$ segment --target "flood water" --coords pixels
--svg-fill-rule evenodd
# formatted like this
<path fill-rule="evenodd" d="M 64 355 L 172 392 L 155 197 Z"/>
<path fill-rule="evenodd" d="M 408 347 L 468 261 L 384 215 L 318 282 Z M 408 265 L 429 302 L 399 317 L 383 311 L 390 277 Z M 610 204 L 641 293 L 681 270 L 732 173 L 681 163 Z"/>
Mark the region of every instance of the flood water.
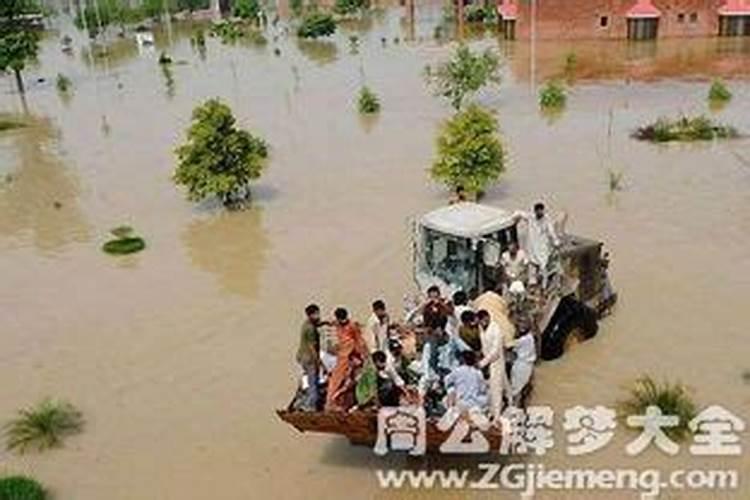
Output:
<path fill-rule="evenodd" d="M 422 5 L 412 25 L 397 5 L 343 29 L 328 41 L 302 43 L 282 34 L 264 46 L 226 46 L 209 37 L 205 57 L 191 48 L 189 26 L 158 31 L 156 50 L 141 54 L 133 41 L 117 41 L 109 57 L 91 59 L 81 49 L 84 39 L 63 21 L 60 32 L 77 36 L 74 56 L 62 55 L 56 35 L 45 39 L 39 65 L 26 72 L 29 128 L 0 133 L 0 419 L 46 396 L 65 397 L 83 409 L 87 429 L 61 449 L 42 454 L 0 455 L 0 470 L 33 473 L 62 500 L 382 498 L 472 497 L 461 492 L 386 492 L 379 489 L 372 471 L 385 463 L 368 449 L 350 447 L 342 438 L 300 434 L 277 419 L 274 410 L 287 404 L 295 385 L 294 354 L 304 305 L 316 300 L 328 311 L 343 303 L 364 321 L 370 301 L 381 296 L 398 312 L 403 295 L 412 291 L 409 220 L 446 202 L 449 193 L 428 178 L 437 127 L 452 111 L 423 85 L 422 67 L 447 57 L 455 45 L 433 38 L 442 8 Z M 750 40 L 678 40 L 642 45 L 619 42 L 506 42 L 490 31 L 469 36 L 476 47 L 494 47 L 504 58 L 503 83 L 475 98 L 497 112 L 509 160 L 507 171 L 485 202 L 511 209 L 525 208 L 538 199 L 570 215 L 569 231 L 602 239 L 613 255 L 612 278 L 622 298 L 614 315 L 602 323 L 599 335 L 556 361 L 538 366 L 534 402 L 554 406 L 559 430 L 564 409 L 578 404 L 613 406 L 626 386 L 642 373 L 691 385 L 699 407 L 718 404 L 745 418 L 750 417 L 750 385 L 742 379 L 750 364 L 746 319 L 750 284 L 750 139 L 743 138 L 722 143 L 658 146 L 633 141 L 628 135 L 638 125 L 662 115 L 704 111 L 750 135 Z M 265 138 L 272 147 L 269 170 L 253 187 L 253 208 L 231 213 L 188 202 L 169 179 L 194 106 L 216 95 L 231 105 L 241 124 Z M 750 474 L 750 459 L 667 457 L 654 449 L 633 460 L 622 449 L 635 435 L 621 428 L 608 448 L 583 458 L 569 458 L 557 450 L 538 460 L 548 465 L 647 466 L 665 468 L 733 467 Z M 559 117 L 540 115 L 536 95 L 540 81 L 560 73 L 566 55 L 574 50 L 578 61 L 567 107 Z M 129 258 L 111 258 L 99 250 L 110 228 L 129 223 L 147 240 L 147 250 Z M 361 121 L 353 103 L 362 82 L 377 91 L 384 107 L 376 120 Z M 705 93 L 716 74 L 725 77 L 735 97 L 723 110 L 708 111 Z M 9 76 L 0 80 L 0 111 L 25 114 Z M 53 83 L 58 71 L 71 77 L 72 97 L 61 100 Z M 177 61 L 166 76 L 156 61 L 162 49 Z M 609 170 L 623 174 L 623 190 L 609 192 Z M 745 476 L 740 489 L 725 498 L 749 498 L 750 487 Z M 580 494 L 547 494 L 540 498 L 578 498 Z M 491 497 L 518 498 L 516 493 L 492 492 Z M 704 493 L 665 498 L 706 498 Z M 607 498 L 637 498 L 620 493 Z"/>

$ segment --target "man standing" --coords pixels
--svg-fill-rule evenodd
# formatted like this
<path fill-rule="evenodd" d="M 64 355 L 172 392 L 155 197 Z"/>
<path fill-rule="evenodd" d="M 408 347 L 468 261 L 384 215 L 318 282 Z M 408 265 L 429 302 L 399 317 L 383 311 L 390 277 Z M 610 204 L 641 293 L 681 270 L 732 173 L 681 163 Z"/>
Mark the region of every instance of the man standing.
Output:
<path fill-rule="evenodd" d="M 386 351 L 388 344 L 388 332 L 390 324 L 389 316 L 386 309 L 386 306 L 383 300 L 377 300 L 372 303 L 372 313 L 366 325 L 364 337 L 370 353 L 377 351 Z"/>
<path fill-rule="evenodd" d="M 550 258 L 554 249 L 560 246 L 560 241 L 556 233 L 553 225 L 545 212 L 545 205 L 539 201 L 533 206 L 534 214 L 530 215 L 524 212 L 516 212 L 515 217 L 525 219 L 528 225 L 527 248 L 528 258 L 538 269 L 542 276 L 543 282 L 543 286 L 546 287 L 548 273 L 548 269 Z"/>
<path fill-rule="evenodd" d="M 300 407 L 306 411 L 317 411 L 320 396 L 318 388 L 320 365 L 320 335 L 318 329 L 323 323 L 320 319 L 320 308 L 315 304 L 310 304 L 305 309 L 306 318 L 302 325 L 301 330 L 299 347 L 297 352 L 296 359 L 303 371 L 305 376 L 305 383 L 302 384 L 305 389 L 305 395 Z"/>
<path fill-rule="evenodd" d="M 480 326 L 482 350 L 483 357 L 479 364 L 479 368 L 483 370 L 487 368 L 489 372 L 489 393 L 490 419 L 494 422 L 498 422 L 503 408 L 503 399 L 508 387 L 505 362 L 505 346 L 499 325 L 492 320 L 487 310 L 482 309 L 476 314 Z"/>
<path fill-rule="evenodd" d="M 504 283 L 508 286 L 515 281 L 526 282 L 529 261 L 526 254 L 519 246 L 517 242 L 513 241 L 505 252 L 501 255 L 501 262 L 503 269 Z"/>

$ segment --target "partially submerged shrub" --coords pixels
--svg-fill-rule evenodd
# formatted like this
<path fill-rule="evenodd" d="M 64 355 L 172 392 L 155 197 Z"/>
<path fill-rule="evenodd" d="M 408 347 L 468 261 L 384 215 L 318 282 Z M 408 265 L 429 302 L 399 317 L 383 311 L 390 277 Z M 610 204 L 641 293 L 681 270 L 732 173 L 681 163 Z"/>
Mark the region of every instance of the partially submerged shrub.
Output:
<path fill-rule="evenodd" d="M 371 114 L 379 112 L 381 106 L 377 95 L 367 87 L 365 85 L 360 91 L 358 99 L 358 109 L 361 114 Z"/>
<path fill-rule="evenodd" d="M 493 3 L 493 6 L 473 5 L 467 5 L 464 11 L 464 17 L 467 22 L 474 23 L 493 22 L 496 18 L 496 11 Z"/>
<path fill-rule="evenodd" d="M 6 446 L 8 450 L 22 453 L 32 449 L 39 451 L 61 446 L 64 438 L 70 435 L 77 434 L 82 430 L 84 422 L 81 412 L 68 402 L 49 399 L 45 399 L 35 406 L 20 410 L 17 417 L 9 422 L 5 427 Z"/>
<path fill-rule="evenodd" d="M 258 0 L 235 0 L 233 12 L 235 16 L 245 20 L 257 21 L 261 10 L 261 6 Z"/>
<path fill-rule="evenodd" d="M 738 131 L 733 127 L 713 122 L 710 118 L 702 115 L 694 117 L 681 117 L 675 120 L 660 118 L 654 123 L 640 127 L 633 133 L 633 137 L 640 140 L 655 142 L 688 141 L 698 141 L 739 137 Z"/>
<path fill-rule="evenodd" d="M 320 12 L 315 11 L 308 14 L 303 18 L 302 22 L 297 31 L 298 36 L 302 38 L 315 38 L 329 36 L 333 34 L 336 30 L 336 23 L 332 15 L 328 13 Z"/>
<path fill-rule="evenodd" d="M 210 31 L 210 35 L 219 38 L 225 44 L 231 43 L 244 36 L 244 28 L 242 23 L 234 21 L 224 20 L 223 21 L 213 24 Z"/>
<path fill-rule="evenodd" d="M 732 99 L 732 94 L 730 90 L 726 87 L 722 81 L 717 79 L 713 81 L 708 94 L 709 101 L 713 103 L 725 103 Z"/>
<path fill-rule="evenodd" d="M 103 251 L 111 255 L 124 255 L 136 253 L 146 248 L 145 240 L 135 234 L 133 229 L 129 226 L 119 226 L 109 231 L 115 238 L 106 242 L 102 247 Z"/>
<path fill-rule="evenodd" d="M 43 487 L 35 480 L 29 477 L 15 475 L 17 476 L 9 476 L 0 478 L 0 500 L 45 500 L 47 495 Z"/>
<path fill-rule="evenodd" d="M 72 87 L 72 83 L 70 79 L 62 73 L 58 73 L 56 80 L 56 87 L 59 92 L 63 93 L 67 93 Z"/>
<path fill-rule="evenodd" d="M 567 99 L 565 88 L 558 82 L 553 80 L 547 82 L 540 91 L 539 98 L 540 106 L 544 109 L 559 109 L 565 106 Z"/>
<path fill-rule="evenodd" d="M 334 6 L 334 10 L 336 13 L 346 15 L 353 14 L 361 10 L 367 9 L 371 6 L 369 0 L 336 0 Z"/>
<path fill-rule="evenodd" d="M 671 438 L 675 440 L 684 439 L 690 432 L 689 423 L 697 414 L 696 407 L 690 396 L 688 389 L 680 383 L 671 384 L 667 382 L 657 383 L 650 376 L 645 376 L 638 379 L 630 390 L 628 399 L 622 401 L 617 405 L 621 417 L 637 415 L 645 415 L 649 406 L 657 406 L 663 415 L 679 417 L 679 422 L 675 427 L 663 427 L 664 432 Z"/>

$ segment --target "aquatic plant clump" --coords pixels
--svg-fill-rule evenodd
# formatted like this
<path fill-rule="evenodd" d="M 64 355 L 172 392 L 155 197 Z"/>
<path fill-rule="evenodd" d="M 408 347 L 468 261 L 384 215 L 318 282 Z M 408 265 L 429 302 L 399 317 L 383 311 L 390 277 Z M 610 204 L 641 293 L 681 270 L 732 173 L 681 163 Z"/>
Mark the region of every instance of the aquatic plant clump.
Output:
<path fill-rule="evenodd" d="M 633 133 L 633 137 L 639 140 L 654 142 L 691 141 L 701 141 L 739 137 L 739 132 L 733 127 L 717 123 L 702 115 L 695 117 L 681 117 L 675 120 L 660 118 L 654 123 L 640 127 Z"/>
<path fill-rule="evenodd" d="M 46 399 L 32 407 L 20 410 L 17 417 L 9 422 L 5 427 L 6 446 L 8 450 L 23 453 L 31 449 L 38 451 L 61 446 L 65 437 L 79 433 L 83 428 L 84 422 L 81 412 L 68 402 L 49 399 Z"/>
<path fill-rule="evenodd" d="M 112 255 L 125 255 L 139 252 L 146 248 L 145 240 L 135 234 L 133 229 L 129 226 L 119 226 L 109 231 L 115 238 L 104 243 L 102 250 L 106 253 Z"/>
<path fill-rule="evenodd" d="M 688 389 L 680 383 L 671 384 L 667 382 L 657 383 L 647 375 L 636 380 L 634 385 L 630 390 L 628 399 L 621 401 L 618 405 L 618 410 L 622 418 L 632 415 L 645 415 L 649 406 L 657 406 L 663 415 L 677 416 L 679 421 L 677 426 L 663 428 L 664 432 L 673 440 L 682 440 L 690 434 L 689 422 L 697 415 L 696 407 L 690 396 Z"/>
<path fill-rule="evenodd" d="M 547 110 L 563 108 L 567 101 L 567 97 L 565 89 L 563 85 L 556 81 L 549 81 L 541 88 L 539 96 L 540 107 Z"/>
<path fill-rule="evenodd" d="M 708 94 L 709 101 L 713 103 L 725 103 L 731 100 L 732 96 L 731 92 L 725 85 L 722 81 L 717 79 L 713 81 Z"/>
<path fill-rule="evenodd" d="M 42 486 L 35 480 L 29 477 L 23 476 L 9 476 L 0 478 L 0 500 L 46 500 L 47 494 Z"/>
<path fill-rule="evenodd" d="M 470 105 L 466 110 L 459 112 L 443 125 L 437 141 L 438 156 L 431 169 L 432 177 L 452 188 L 462 186 L 468 194 L 482 193 L 490 184 L 496 181 L 505 169 L 505 152 L 497 134 L 498 126 L 495 117 L 489 112 L 476 105 Z"/>
<path fill-rule="evenodd" d="M 336 22 L 332 15 L 324 12 L 312 12 L 304 17 L 297 31 L 297 35 L 302 38 L 312 38 L 312 39 L 329 36 L 335 33 L 337 27 Z"/>
<path fill-rule="evenodd" d="M 379 112 L 381 107 L 380 102 L 376 94 L 367 87 L 366 86 L 361 89 L 358 99 L 358 109 L 361 114 L 373 114 Z"/>

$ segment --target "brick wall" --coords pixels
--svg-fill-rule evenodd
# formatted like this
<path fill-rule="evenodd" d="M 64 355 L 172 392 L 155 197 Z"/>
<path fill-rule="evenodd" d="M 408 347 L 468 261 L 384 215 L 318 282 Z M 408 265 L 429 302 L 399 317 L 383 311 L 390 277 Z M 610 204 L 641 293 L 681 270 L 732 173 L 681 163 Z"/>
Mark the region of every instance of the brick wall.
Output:
<path fill-rule="evenodd" d="M 613 39 L 627 38 L 627 11 L 635 4 L 635 0 L 536 0 L 536 34 L 540 38 L 570 39 L 574 38 Z M 658 32 L 658 37 L 710 36 L 718 34 L 718 10 L 724 0 L 652 0 L 654 6 L 661 11 Z M 516 37 L 520 39 L 530 38 L 531 22 L 531 0 L 515 0 L 519 6 L 516 24 Z"/>

